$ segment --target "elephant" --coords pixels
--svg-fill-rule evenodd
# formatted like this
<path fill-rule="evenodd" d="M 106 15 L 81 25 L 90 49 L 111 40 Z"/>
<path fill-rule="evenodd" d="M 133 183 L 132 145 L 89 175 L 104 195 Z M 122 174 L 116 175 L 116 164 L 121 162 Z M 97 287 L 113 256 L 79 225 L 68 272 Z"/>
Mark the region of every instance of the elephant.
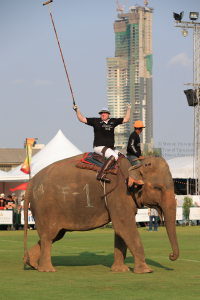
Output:
<path fill-rule="evenodd" d="M 134 273 L 150 273 L 154 271 L 146 264 L 144 250 L 136 224 L 136 219 L 137 209 L 145 206 L 157 209 L 160 215 L 164 217 L 167 232 L 172 248 L 172 253 L 168 256 L 173 262 L 179 257 L 179 249 L 176 234 L 175 220 L 176 218 L 176 201 L 174 195 L 174 187 L 172 178 L 167 162 L 161 157 L 149 157 L 144 159 L 140 165 L 132 166 L 127 158 L 121 157 L 117 175 L 108 173 L 107 177 L 111 179 L 111 183 L 106 183 L 104 191 L 104 184 L 96 179 L 96 174 L 93 170 L 77 169 L 76 164 L 83 156 L 83 154 L 59 161 L 43 169 L 32 178 L 29 182 L 25 197 L 24 206 L 24 216 L 25 220 L 24 229 L 24 263 L 27 264 L 41 272 L 52 272 L 56 271 L 52 264 L 51 255 L 52 244 L 62 238 L 67 231 L 85 231 L 94 229 L 102 226 L 112 221 L 115 235 L 114 248 L 114 262 L 111 267 L 111 271 L 115 272 L 119 271 L 124 272 L 130 269 L 124 264 L 127 248 L 128 247 L 134 258 Z M 40 240 L 27 252 L 26 248 L 28 216 L 28 208 L 29 202 Z M 145 182 L 142 186 L 132 186 L 131 180 L 136 176 Z"/>

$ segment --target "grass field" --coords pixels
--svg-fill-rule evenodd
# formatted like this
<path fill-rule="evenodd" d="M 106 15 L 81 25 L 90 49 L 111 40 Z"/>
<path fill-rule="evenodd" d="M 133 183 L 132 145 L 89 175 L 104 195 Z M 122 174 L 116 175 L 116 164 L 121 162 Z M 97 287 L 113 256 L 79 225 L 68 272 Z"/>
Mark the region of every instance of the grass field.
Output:
<path fill-rule="evenodd" d="M 56 273 L 41 273 L 29 267 L 25 270 L 22 259 L 23 253 L 23 231 L 0 231 L 0 300 L 11 299 L 74 299 L 107 299 L 112 300 L 117 299 L 152 300 L 167 299 L 196 300 L 200 298 L 200 226 L 192 226 L 188 227 L 177 227 L 177 232 L 180 250 L 180 256 L 178 260 L 174 262 L 170 261 L 168 257 L 171 251 L 171 247 L 164 227 L 160 227 L 158 232 L 148 232 L 147 228 L 139 228 L 139 232 L 142 240 L 145 251 L 147 264 L 155 271 L 150 274 L 133 274 L 134 261 L 132 256 L 129 251 L 126 259 L 126 263 L 132 272 L 121 273 L 113 273 L 109 270 L 113 262 L 114 240 L 114 234 L 113 229 L 99 229 L 88 232 L 75 232 L 67 233 L 63 239 L 53 245 L 52 252 L 52 262 L 57 271 Z M 38 241 L 37 231 L 28 231 L 28 249 Z"/>

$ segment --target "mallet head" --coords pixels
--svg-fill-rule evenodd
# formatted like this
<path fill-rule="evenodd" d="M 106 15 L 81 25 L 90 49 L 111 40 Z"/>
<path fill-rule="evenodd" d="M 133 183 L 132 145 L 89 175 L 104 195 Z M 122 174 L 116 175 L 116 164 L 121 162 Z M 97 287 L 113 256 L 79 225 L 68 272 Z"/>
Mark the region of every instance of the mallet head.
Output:
<path fill-rule="evenodd" d="M 43 4 L 43 6 L 51 3 L 52 2 L 54 1 L 52 0 L 48 1 Z"/>

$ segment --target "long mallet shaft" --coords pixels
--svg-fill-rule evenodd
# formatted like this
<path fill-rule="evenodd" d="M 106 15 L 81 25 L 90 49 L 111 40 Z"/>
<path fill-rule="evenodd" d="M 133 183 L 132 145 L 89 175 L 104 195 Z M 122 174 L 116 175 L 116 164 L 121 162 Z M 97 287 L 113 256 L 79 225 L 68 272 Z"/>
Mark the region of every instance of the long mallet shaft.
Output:
<path fill-rule="evenodd" d="M 59 40 L 58 41 L 58 37 L 55 26 L 53 19 L 52 14 L 50 10 L 50 4 L 49 7 L 50 16 L 54 30 L 56 37 L 56 38 L 60 52 L 64 67 L 66 75 L 70 89 L 71 95 L 72 95 L 73 105 L 76 105 L 74 98 L 74 93 L 73 95 L 72 87 L 70 81 L 70 80 L 66 66 L 64 59 L 64 57 L 62 53 L 62 51 Z M 54 1 L 52 0 L 49 1 L 44 3 L 43 5 L 49 4 Z"/>

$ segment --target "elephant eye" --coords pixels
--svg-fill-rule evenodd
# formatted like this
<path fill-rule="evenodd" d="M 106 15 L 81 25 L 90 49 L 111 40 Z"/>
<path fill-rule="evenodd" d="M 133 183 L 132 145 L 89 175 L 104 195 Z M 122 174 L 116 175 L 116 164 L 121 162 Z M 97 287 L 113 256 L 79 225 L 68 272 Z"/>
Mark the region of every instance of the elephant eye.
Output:
<path fill-rule="evenodd" d="M 149 163 L 144 165 L 146 166 L 144 167 L 151 166 L 151 163 Z"/>

